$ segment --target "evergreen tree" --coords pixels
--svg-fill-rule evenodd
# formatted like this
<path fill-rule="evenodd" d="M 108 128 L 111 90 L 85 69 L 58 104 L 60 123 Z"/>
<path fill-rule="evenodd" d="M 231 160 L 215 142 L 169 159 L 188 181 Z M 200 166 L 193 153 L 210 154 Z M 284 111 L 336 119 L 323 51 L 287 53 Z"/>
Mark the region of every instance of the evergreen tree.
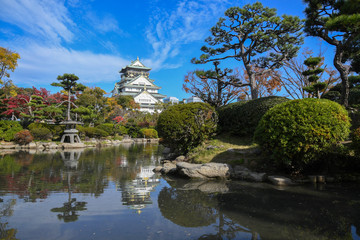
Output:
<path fill-rule="evenodd" d="M 319 67 L 322 61 L 322 57 L 310 57 L 304 61 L 304 64 L 309 68 L 301 73 L 306 77 L 308 81 L 308 85 L 302 89 L 307 92 L 312 96 L 316 98 L 320 98 L 320 92 L 326 89 L 326 83 L 322 82 L 319 82 L 320 77 L 319 74 L 323 73 L 324 69 Z"/>
<path fill-rule="evenodd" d="M 238 61 L 242 61 L 248 75 L 250 84 L 251 96 L 253 99 L 258 98 L 258 91 L 256 85 L 256 76 L 265 74 L 267 72 L 272 71 L 282 66 L 284 62 L 296 56 L 300 45 L 303 41 L 301 30 L 303 26 L 302 22 L 298 17 L 286 15 L 279 17 L 276 13 L 276 9 L 272 8 L 264 7 L 259 1 L 251 5 L 249 3 L 242 8 L 238 7 L 231 7 L 225 13 L 225 18 L 220 18 L 216 25 L 211 28 L 211 36 L 205 40 L 209 46 L 204 46 L 200 49 L 204 52 L 199 59 L 192 59 L 192 63 L 199 64 L 227 59 L 234 59 Z M 244 85 L 239 83 L 234 86 L 243 87 Z"/>
<path fill-rule="evenodd" d="M 71 95 L 77 92 L 78 91 L 83 91 L 86 87 L 83 85 L 76 82 L 79 80 L 79 77 L 74 74 L 70 74 L 66 73 L 61 76 L 59 75 L 56 79 L 60 82 L 58 83 L 53 83 L 51 84 L 52 86 L 61 87 L 66 91 L 68 96 L 68 100 L 63 102 L 63 103 L 66 102 L 68 103 L 67 110 L 67 116 L 66 120 L 69 121 L 71 120 L 70 112 L 71 108 L 71 105 L 75 105 L 71 100 Z"/>
<path fill-rule="evenodd" d="M 339 71 L 342 82 L 342 86 L 341 101 L 344 106 L 348 107 L 349 89 L 349 81 L 348 76 L 350 71 L 349 67 L 344 64 L 345 61 L 356 56 L 360 49 L 360 0 L 304 0 L 308 5 L 305 11 L 306 16 L 305 31 L 308 35 L 320 37 L 336 48 L 333 62 L 336 69 Z"/>

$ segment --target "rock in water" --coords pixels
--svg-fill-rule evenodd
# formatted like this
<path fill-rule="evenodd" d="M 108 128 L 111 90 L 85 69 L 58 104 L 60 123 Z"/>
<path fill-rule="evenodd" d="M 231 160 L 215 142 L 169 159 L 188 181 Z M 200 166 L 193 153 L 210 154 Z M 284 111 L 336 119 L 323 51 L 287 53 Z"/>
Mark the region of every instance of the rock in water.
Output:
<path fill-rule="evenodd" d="M 218 163 L 195 164 L 192 164 L 184 162 L 180 162 L 176 164 L 177 172 L 179 175 L 184 176 L 190 178 L 211 179 L 212 178 L 228 178 L 230 175 L 231 168 L 228 164 Z"/>

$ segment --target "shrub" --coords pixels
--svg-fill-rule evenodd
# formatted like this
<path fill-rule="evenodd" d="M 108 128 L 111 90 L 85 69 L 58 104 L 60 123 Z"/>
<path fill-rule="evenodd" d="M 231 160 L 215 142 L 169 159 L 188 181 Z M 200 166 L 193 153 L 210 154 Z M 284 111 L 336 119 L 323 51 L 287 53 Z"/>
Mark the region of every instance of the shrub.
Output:
<path fill-rule="evenodd" d="M 356 129 L 355 129 L 352 134 L 352 144 L 356 154 L 359 155 L 360 155 L 360 127 Z"/>
<path fill-rule="evenodd" d="M 128 134 L 128 130 L 125 126 L 118 124 L 116 124 L 114 130 L 115 134 L 124 135 Z"/>
<path fill-rule="evenodd" d="M 105 124 L 101 124 L 96 127 L 96 128 L 104 131 L 107 132 L 107 136 L 112 135 L 114 135 L 115 134 L 114 129 L 114 124 L 110 123 L 103 123 Z"/>
<path fill-rule="evenodd" d="M 190 103 L 186 104 L 183 104 L 171 106 L 162 112 L 159 117 L 157 124 L 158 135 L 164 139 L 164 144 L 176 151 L 186 154 L 190 150 L 202 143 L 205 139 L 209 138 L 216 130 L 217 122 L 217 116 L 215 111 L 209 104 L 201 103 Z"/>
<path fill-rule="evenodd" d="M 23 130 L 19 131 L 19 132 L 15 134 L 14 139 L 15 142 L 21 145 L 24 145 L 29 143 L 33 141 L 33 137 L 30 132 L 29 130 Z"/>
<path fill-rule="evenodd" d="M 50 140 L 52 139 L 52 135 L 51 131 L 47 128 L 43 128 L 41 127 L 39 128 L 34 128 L 30 130 L 31 133 L 35 140 Z"/>
<path fill-rule="evenodd" d="M 248 101 L 243 101 L 229 104 L 222 107 L 218 109 L 219 119 L 219 129 L 221 132 L 225 132 L 240 136 L 253 136 L 255 130 L 262 116 L 271 108 L 280 103 L 282 103 L 289 100 L 287 98 L 281 97 L 271 96 Z"/>
<path fill-rule="evenodd" d="M 140 130 L 140 131 L 142 135 L 146 138 L 158 138 L 158 132 L 154 129 L 144 129 L 146 128 Z"/>
<path fill-rule="evenodd" d="M 82 127 L 81 129 L 81 133 L 85 134 L 85 136 L 92 138 L 96 138 L 107 137 L 109 134 L 105 131 L 101 129 L 94 127 Z"/>
<path fill-rule="evenodd" d="M 134 119 L 129 119 L 129 120 L 126 124 L 125 126 L 127 130 L 127 134 L 133 138 L 143 137 L 140 131 L 141 128 L 135 123 Z"/>
<path fill-rule="evenodd" d="M 5 120 L 0 120 L 0 139 L 7 141 L 11 141 L 14 140 L 14 136 L 15 134 L 23 129 L 19 122 L 15 121 Z"/>
<path fill-rule="evenodd" d="M 48 128 L 48 124 L 44 123 L 36 122 L 32 122 L 34 123 L 29 124 L 27 128 L 31 131 L 32 130 L 38 128 Z"/>
<path fill-rule="evenodd" d="M 62 135 L 65 129 L 65 125 L 60 125 L 52 124 L 50 125 L 49 123 L 48 127 L 51 131 L 54 139 L 58 139 L 61 138 Z"/>
<path fill-rule="evenodd" d="M 56 138 L 60 138 L 65 128 L 65 126 L 63 125 L 50 124 L 37 122 L 32 122 L 34 123 L 29 124 L 28 128 L 30 131 L 34 129 L 43 128 L 49 129 L 50 130 L 53 137 Z"/>
<path fill-rule="evenodd" d="M 301 170 L 307 165 L 316 161 L 319 156 L 339 141 L 343 140 L 348 136 L 349 132 L 350 123 L 347 111 L 340 105 L 327 99 L 304 99 L 300 100 L 294 100 L 283 103 L 276 106 L 271 109 L 264 115 L 256 129 L 254 139 L 265 150 L 272 153 L 272 158 L 276 163 L 290 167 L 294 170 Z"/>

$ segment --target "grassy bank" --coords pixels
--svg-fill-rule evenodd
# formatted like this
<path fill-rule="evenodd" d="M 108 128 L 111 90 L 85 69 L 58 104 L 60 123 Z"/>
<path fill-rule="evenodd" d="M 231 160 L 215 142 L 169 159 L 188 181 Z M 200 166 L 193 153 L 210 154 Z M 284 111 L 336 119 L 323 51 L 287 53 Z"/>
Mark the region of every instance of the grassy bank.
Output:
<path fill-rule="evenodd" d="M 214 139 L 206 141 L 205 143 L 194 149 L 188 154 L 190 161 L 194 163 L 203 163 L 214 162 L 227 163 L 233 165 L 246 165 L 255 167 L 263 158 L 259 152 L 257 144 L 255 144 L 251 138 L 241 138 L 228 135 L 218 135 Z"/>

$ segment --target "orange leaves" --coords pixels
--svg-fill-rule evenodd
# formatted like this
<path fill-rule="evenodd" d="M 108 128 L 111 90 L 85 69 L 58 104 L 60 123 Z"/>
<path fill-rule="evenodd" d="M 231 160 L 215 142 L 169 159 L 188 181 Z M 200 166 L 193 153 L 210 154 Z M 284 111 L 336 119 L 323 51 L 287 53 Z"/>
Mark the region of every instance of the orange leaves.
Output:
<path fill-rule="evenodd" d="M 259 97 L 264 97 L 273 95 L 277 92 L 281 91 L 282 86 L 280 77 L 278 72 L 274 70 L 266 70 L 261 68 L 255 67 L 251 68 L 253 69 L 251 70 L 255 72 L 256 89 L 257 88 L 259 95 Z M 245 70 L 244 71 L 244 77 L 247 82 L 249 82 L 249 77 Z"/>

